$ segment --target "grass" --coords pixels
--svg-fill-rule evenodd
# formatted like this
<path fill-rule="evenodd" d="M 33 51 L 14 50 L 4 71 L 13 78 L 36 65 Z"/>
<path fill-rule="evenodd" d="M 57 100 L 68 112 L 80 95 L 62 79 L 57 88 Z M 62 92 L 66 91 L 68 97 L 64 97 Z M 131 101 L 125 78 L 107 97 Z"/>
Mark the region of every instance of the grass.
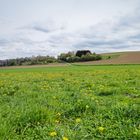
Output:
<path fill-rule="evenodd" d="M 115 66 L 69 66 L 65 67 L 39 68 L 0 69 L 0 140 L 70 140 L 115 139 L 131 139 L 136 140 L 140 138 L 140 118 L 139 120 L 140 113 L 139 109 L 140 97 L 140 65 L 119 65 Z"/>
<path fill-rule="evenodd" d="M 117 52 L 115 53 L 109 53 L 101 54 L 103 60 L 110 59 L 118 58 L 120 55 L 124 54 L 124 52 Z"/>

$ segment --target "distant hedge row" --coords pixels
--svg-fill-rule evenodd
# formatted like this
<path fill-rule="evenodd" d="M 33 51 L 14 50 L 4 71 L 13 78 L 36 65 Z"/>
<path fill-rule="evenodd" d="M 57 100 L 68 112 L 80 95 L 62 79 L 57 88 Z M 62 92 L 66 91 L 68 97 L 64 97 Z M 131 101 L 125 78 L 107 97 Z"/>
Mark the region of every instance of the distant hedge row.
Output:
<path fill-rule="evenodd" d="M 102 58 L 101 56 L 94 53 L 92 53 L 88 50 L 82 50 L 80 51 L 75 52 L 77 53 L 72 52 L 64 53 L 60 54 L 57 58 L 49 56 L 37 56 L 21 58 L 12 59 L 0 60 L 0 66 L 11 66 L 28 65 L 44 64 L 53 63 L 61 63 L 65 61 L 66 62 L 70 62 L 68 63 L 75 62 L 81 62 L 88 61 L 101 60 Z"/>
<path fill-rule="evenodd" d="M 35 57 L 34 55 L 33 57 L 29 57 L 21 58 L 12 59 L 0 60 L 0 66 L 13 66 L 26 65 L 30 65 L 43 64 L 54 63 L 58 61 L 55 57 L 45 56 L 37 56 Z"/>
<path fill-rule="evenodd" d="M 79 54 L 78 52 L 78 50 L 76 54 L 73 52 L 63 53 L 59 55 L 61 56 L 58 56 L 58 60 L 69 62 L 79 62 L 90 61 L 101 60 L 102 59 L 101 55 L 98 55 L 94 53 L 92 53 L 89 51 L 88 50 L 86 54 L 85 52 L 87 51 L 83 51 L 83 55 L 82 56 L 82 51 L 79 51 Z"/>

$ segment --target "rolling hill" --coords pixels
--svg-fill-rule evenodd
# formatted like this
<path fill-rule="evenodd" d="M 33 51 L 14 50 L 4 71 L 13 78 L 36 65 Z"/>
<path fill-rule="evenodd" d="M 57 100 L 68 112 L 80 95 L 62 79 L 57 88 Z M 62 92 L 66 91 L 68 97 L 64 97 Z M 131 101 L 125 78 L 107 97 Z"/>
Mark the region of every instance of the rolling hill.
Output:
<path fill-rule="evenodd" d="M 78 63 L 76 64 L 83 64 L 94 65 L 94 64 L 98 65 L 103 64 L 101 65 L 106 64 L 140 64 L 140 51 L 137 51 L 133 52 L 121 52 L 111 53 L 107 53 L 101 54 L 103 58 L 102 60 L 97 61 L 93 61 Z"/>

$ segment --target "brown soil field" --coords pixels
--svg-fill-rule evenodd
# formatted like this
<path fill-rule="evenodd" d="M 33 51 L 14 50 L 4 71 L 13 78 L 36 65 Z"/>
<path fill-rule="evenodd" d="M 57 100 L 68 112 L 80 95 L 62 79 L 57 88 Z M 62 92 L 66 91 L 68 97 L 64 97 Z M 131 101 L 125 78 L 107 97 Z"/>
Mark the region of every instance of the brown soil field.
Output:
<path fill-rule="evenodd" d="M 112 53 L 100 54 L 103 56 L 107 56 L 116 55 L 116 57 L 110 59 L 95 61 L 91 61 L 79 63 L 74 63 L 77 64 L 84 64 L 91 65 L 89 64 L 94 65 L 94 64 L 97 65 L 103 64 L 101 65 L 108 64 L 140 64 L 140 51 L 136 51 L 138 52 L 126 52 Z"/>

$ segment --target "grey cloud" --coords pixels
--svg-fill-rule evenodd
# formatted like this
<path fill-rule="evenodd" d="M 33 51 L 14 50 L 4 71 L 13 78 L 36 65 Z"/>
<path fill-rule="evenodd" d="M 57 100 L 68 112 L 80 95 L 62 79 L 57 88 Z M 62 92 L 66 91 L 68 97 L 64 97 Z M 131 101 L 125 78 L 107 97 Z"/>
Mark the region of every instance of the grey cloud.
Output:
<path fill-rule="evenodd" d="M 140 9 L 139 11 L 135 11 L 135 12 L 129 15 L 126 15 L 120 18 L 118 22 L 114 23 L 114 25 L 101 23 L 101 24 L 94 26 L 90 28 L 83 35 L 85 39 L 85 41 L 78 42 L 76 45 L 77 48 L 84 48 L 82 49 L 89 47 L 89 48 L 97 50 L 97 52 L 101 50 L 101 49 L 107 51 L 114 50 L 112 51 L 123 50 L 140 50 L 140 23 Z M 104 26 L 99 26 L 103 24 Z"/>
<path fill-rule="evenodd" d="M 47 33 L 51 31 L 50 29 L 49 31 L 49 29 L 37 26 L 33 26 L 32 29 L 43 32 Z"/>
<path fill-rule="evenodd" d="M 109 41 L 103 40 L 96 41 L 92 40 L 94 41 L 87 41 L 80 44 L 82 44 L 90 46 L 96 46 L 109 45 L 120 44 L 124 43 L 122 41 L 112 40 L 107 40 Z"/>
<path fill-rule="evenodd" d="M 1 38 L 0 41 L 0 46 L 5 46 L 5 45 L 10 43 L 10 40 L 4 39 Z"/>
<path fill-rule="evenodd" d="M 45 33 L 49 33 L 61 30 L 64 30 L 65 28 L 65 26 L 63 25 L 56 25 L 54 21 L 49 21 L 49 20 L 45 22 L 35 22 L 30 24 L 23 27 L 18 28 L 18 29 L 25 30 L 32 30 Z"/>
<path fill-rule="evenodd" d="M 41 24 L 33 24 L 26 26 L 22 29 L 22 31 L 18 37 L 18 35 L 14 36 L 9 39 L 0 39 L 0 59 L 8 57 L 9 58 L 14 56 L 17 57 L 21 57 L 35 55 L 51 55 L 56 56 L 61 53 L 64 52 L 70 51 L 74 51 L 78 49 L 90 49 L 90 50 L 98 53 L 103 52 L 117 51 L 130 50 L 140 50 L 140 12 L 134 15 L 135 11 L 133 14 L 124 16 L 120 18 L 118 22 L 113 23 L 104 23 L 104 22 L 95 26 L 89 27 L 86 29 L 70 32 L 66 30 L 67 29 L 62 27 L 64 26 L 57 26 L 49 23 L 49 24 L 45 23 Z M 29 33 L 28 30 L 33 30 Z M 40 33 L 46 33 L 44 34 L 38 34 Z M 35 32 L 38 31 L 40 32 Z"/>
<path fill-rule="evenodd" d="M 134 40 L 136 40 L 140 42 L 140 32 L 139 34 L 133 35 L 131 37 L 131 34 L 128 38 L 128 39 L 136 41 Z"/>

